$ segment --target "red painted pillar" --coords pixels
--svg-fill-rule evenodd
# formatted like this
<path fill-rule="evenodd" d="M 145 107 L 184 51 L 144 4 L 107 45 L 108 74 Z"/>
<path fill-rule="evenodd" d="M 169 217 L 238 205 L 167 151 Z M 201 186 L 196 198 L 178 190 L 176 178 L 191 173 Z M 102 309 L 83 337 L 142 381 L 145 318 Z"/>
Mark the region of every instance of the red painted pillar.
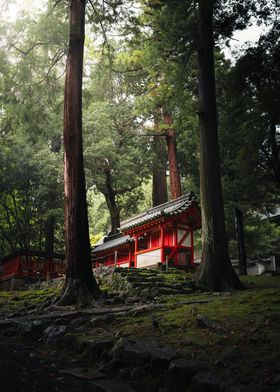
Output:
<path fill-rule="evenodd" d="M 173 228 L 173 243 L 175 248 L 177 248 L 178 244 L 178 228 L 176 223 Z M 178 248 L 175 252 L 174 258 L 175 260 L 174 266 L 178 265 Z"/>
<path fill-rule="evenodd" d="M 160 226 L 160 247 L 161 253 L 160 260 L 161 258 L 161 263 L 165 263 L 164 256 L 164 228 L 162 224 Z"/>
<path fill-rule="evenodd" d="M 49 260 L 47 259 L 45 259 L 43 264 L 42 273 L 45 278 L 47 278 L 47 275 L 49 270 L 49 266 L 48 263 L 49 265 Z"/>
<path fill-rule="evenodd" d="M 138 252 L 138 237 L 139 236 L 135 235 L 135 257 L 134 264 L 134 268 L 137 268 L 137 256 L 136 252 Z"/>
<path fill-rule="evenodd" d="M 16 260 L 15 273 L 16 275 L 20 274 L 20 256 L 17 256 Z"/>
<path fill-rule="evenodd" d="M 191 259 L 190 261 L 192 266 L 194 263 L 194 236 L 193 231 L 192 229 L 190 233 L 191 235 Z"/>

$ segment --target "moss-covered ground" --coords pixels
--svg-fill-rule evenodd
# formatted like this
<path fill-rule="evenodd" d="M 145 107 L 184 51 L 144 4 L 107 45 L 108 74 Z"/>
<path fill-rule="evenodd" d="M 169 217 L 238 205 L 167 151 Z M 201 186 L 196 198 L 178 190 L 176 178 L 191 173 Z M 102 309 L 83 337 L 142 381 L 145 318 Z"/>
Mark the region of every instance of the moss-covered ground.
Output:
<path fill-rule="evenodd" d="M 43 304 L 43 302 L 56 296 L 57 296 L 60 291 L 60 288 L 47 288 L 43 289 L 32 290 L 16 291 L 0 291 L 0 303 L 1 315 L 4 315 L 7 311 L 7 313 L 21 311 L 34 308 L 39 305 Z"/>
<path fill-rule="evenodd" d="M 120 316 L 95 327 L 90 327 L 85 331 L 76 333 L 77 340 L 84 342 L 98 336 L 128 336 L 141 339 L 152 339 L 164 344 L 178 348 L 189 358 L 194 358 L 214 366 L 220 374 L 229 374 L 245 383 L 255 383 L 274 384 L 276 379 L 280 382 L 279 364 L 280 354 L 280 276 L 246 277 L 241 278 L 247 290 L 231 293 L 220 293 L 202 292 L 183 295 L 161 296 L 158 300 L 163 306 L 150 312 L 137 314 L 133 316 Z M 31 306 L 35 306 L 58 293 L 58 289 L 46 289 L 29 291 L 11 292 L 0 292 L 0 302 L 1 314 L 13 311 L 19 312 Z M 185 278 L 182 274 L 175 273 L 163 278 L 176 283 L 176 277 Z M 200 321 L 206 319 L 206 324 Z"/>

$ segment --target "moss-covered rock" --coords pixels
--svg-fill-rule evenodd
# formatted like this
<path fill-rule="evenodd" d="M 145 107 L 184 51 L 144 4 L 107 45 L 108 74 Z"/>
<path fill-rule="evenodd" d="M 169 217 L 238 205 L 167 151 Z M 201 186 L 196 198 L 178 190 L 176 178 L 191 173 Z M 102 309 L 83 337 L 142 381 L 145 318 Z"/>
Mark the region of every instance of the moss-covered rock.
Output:
<path fill-rule="evenodd" d="M 205 287 L 201 285 L 197 285 L 190 273 L 183 271 L 172 269 L 166 271 L 162 271 L 154 269 L 132 269 L 108 267 L 97 271 L 95 273 L 96 278 L 101 288 L 107 292 L 115 291 L 125 293 L 129 296 L 136 296 L 144 298 L 150 298 L 154 299 L 161 295 L 166 295 L 189 294 L 195 291 L 205 291 Z"/>

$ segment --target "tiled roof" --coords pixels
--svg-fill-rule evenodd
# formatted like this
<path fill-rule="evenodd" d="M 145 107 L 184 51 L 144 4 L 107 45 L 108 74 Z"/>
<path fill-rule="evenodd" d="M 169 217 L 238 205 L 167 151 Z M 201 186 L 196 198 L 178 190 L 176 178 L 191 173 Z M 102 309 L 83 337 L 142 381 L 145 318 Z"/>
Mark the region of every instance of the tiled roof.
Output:
<path fill-rule="evenodd" d="M 121 222 L 121 227 L 120 229 L 122 232 L 136 227 L 157 219 L 161 217 L 165 217 L 178 215 L 184 212 L 194 205 L 197 206 L 196 201 L 196 196 L 191 192 L 181 197 L 176 199 L 152 208 L 138 215 Z M 111 249 L 117 248 L 126 244 L 131 243 L 135 240 L 128 235 L 124 235 L 123 233 L 119 233 L 111 236 L 104 237 L 103 242 L 96 244 L 96 245 L 93 251 L 93 255 L 96 255 L 104 251 Z"/>
<path fill-rule="evenodd" d="M 126 244 L 128 244 L 134 241 L 129 235 L 124 235 L 122 233 L 114 235 L 106 237 L 105 237 L 102 244 L 98 244 L 93 251 L 94 256 L 95 255 L 103 251 L 108 250 L 112 248 L 117 248 Z"/>
<path fill-rule="evenodd" d="M 30 250 L 26 249 L 22 249 L 20 250 L 15 251 L 12 253 L 8 254 L 3 257 L 2 258 L 2 262 L 5 262 L 10 260 L 18 256 L 25 256 L 23 255 L 39 257 L 47 259 L 51 258 L 56 259 L 64 259 L 66 255 L 54 253 L 52 255 L 45 252 L 39 251 Z"/>
<path fill-rule="evenodd" d="M 176 199 L 152 208 L 148 210 L 141 214 L 121 222 L 121 231 L 125 231 L 147 223 L 151 221 L 155 220 L 161 217 L 164 217 L 178 215 L 187 210 L 194 205 L 196 206 L 196 199 L 195 194 L 191 192 L 187 194 L 180 197 Z"/>

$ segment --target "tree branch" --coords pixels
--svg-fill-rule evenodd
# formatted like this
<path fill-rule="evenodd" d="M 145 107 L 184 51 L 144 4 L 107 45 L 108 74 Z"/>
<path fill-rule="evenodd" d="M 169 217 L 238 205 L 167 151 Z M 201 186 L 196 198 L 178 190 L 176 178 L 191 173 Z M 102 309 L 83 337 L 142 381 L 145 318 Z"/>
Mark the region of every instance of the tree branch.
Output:
<path fill-rule="evenodd" d="M 29 49 L 25 50 L 25 51 L 17 47 L 15 44 L 11 43 L 10 44 L 11 48 L 12 47 L 25 56 L 29 54 L 36 46 L 42 46 L 47 44 L 47 42 L 37 42 L 33 44 Z"/>
<path fill-rule="evenodd" d="M 41 84 L 48 79 L 50 73 L 53 68 L 60 60 L 65 54 L 65 51 L 60 49 L 56 54 L 50 66 L 50 67 L 47 72 L 46 76 L 38 82 L 34 83 L 33 86 L 37 86 L 37 85 Z M 64 75 L 65 71 L 63 71 L 63 73 L 59 78 Z M 56 81 L 58 79 L 57 77 Z"/>
<path fill-rule="evenodd" d="M 90 3 L 93 10 L 95 14 L 96 15 L 101 28 L 104 39 L 104 41 L 108 49 L 108 54 L 111 70 L 112 68 L 112 63 L 113 65 L 111 50 L 111 46 L 108 41 L 105 29 L 101 19 L 96 9 L 93 4 L 92 0 L 89 0 L 89 4 Z"/>

